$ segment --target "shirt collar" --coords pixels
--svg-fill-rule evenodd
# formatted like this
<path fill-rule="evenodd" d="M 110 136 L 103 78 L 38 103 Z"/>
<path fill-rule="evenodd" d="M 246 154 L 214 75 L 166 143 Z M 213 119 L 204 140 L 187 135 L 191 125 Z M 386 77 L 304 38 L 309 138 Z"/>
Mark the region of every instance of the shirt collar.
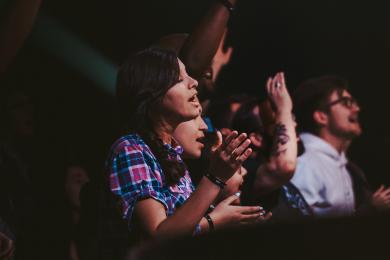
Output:
<path fill-rule="evenodd" d="M 304 145 L 305 150 L 308 151 L 316 151 L 324 154 L 330 157 L 334 160 L 338 162 L 342 166 L 346 165 L 348 161 L 346 157 L 345 152 L 340 153 L 330 144 L 321 138 L 313 134 L 309 133 L 303 133 L 299 135 Z"/>
<path fill-rule="evenodd" d="M 181 155 L 183 153 L 184 149 L 180 146 L 176 140 L 172 138 L 172 144 L 164 143 L 164 148 L 167 149 L 168 153 L 172 156 L 176 157 L 177 155 Z"/>

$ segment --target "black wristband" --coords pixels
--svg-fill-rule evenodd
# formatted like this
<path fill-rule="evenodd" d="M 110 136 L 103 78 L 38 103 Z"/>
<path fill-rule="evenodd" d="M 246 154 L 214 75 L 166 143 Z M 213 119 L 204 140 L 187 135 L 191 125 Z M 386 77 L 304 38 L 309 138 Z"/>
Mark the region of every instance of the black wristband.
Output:
<path fill-rule="evenodd" d="M 205 176 L 206 177 L 212 182 L 218 186 L 219 188 L 223 189 L 226 185 L 226 183 L 222 181 L 222 180 L 215 176 L 208 173 L 206 173 Z"/>
<path fill-rule="evenodd" d="M 232 15 L 234 11 L 234 7 L 232 3 L 231 3 L 227 0 L 218 0 L 218 2 L 219 2 L 226 7 L 230 14 L 231 15 Z"/>
<path fill-rule="evenodd" d="M 209 231 L 212 232 L 215 230 L 214 224 L 210 216 L 208 214 L 204 216 L 208 223 L 209 227 Z"/>

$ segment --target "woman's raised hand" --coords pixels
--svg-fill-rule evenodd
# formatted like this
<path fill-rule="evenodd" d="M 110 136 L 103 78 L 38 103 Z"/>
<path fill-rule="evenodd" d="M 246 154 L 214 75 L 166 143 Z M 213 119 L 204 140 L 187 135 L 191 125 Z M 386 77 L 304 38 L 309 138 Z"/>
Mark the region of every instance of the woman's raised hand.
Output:
<path fill-rule="evenodd" d="M 211 151 L 210 166 L 209 173 L 219 178 L 224 181 L 227 181 L 241 166 L 244 161 L 249 158 L 250 154 L 252 153 L 252 149 L 249 146 L 251 142 L 247 137 L 247 133 L 243 133 L 239 135 L 237 131 L 233 131 L 222 141 L 222 135 L 218 130 L 217 134 L 218 136 L 218 140 L 217 144 L 212 147 Z"/>

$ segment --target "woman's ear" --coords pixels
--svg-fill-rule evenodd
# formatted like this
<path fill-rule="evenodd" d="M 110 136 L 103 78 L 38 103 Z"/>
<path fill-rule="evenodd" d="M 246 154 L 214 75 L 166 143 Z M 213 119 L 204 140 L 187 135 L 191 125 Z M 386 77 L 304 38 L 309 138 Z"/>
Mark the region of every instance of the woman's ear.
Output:
<path fill-rule="evenodd" d="M 325 112 L 317 110 L 315 111 L 314 111 L 313 115 L 313 119 L 316 123 L 317 125 L 322 126 L 326 126 L 328 123 L 328 116 Z"/>

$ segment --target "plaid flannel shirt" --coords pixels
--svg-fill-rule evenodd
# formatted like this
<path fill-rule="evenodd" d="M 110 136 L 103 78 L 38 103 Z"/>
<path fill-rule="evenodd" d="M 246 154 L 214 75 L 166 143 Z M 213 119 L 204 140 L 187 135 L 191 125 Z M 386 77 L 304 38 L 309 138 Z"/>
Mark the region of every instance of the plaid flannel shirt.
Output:
<path fill-rule="evenodd" d="M 184 204 L 194 190 L 194 187 L 188 172 L 180 179 L 178 184 L 174 186 L 168 186 L 165 180 L 165 176 L 159 163 L 149 148 L 138 134 L 130 134 L 119 139 L 113 144 L 107 163 L 109 174 L 109 180 L 110 188 L 113 193 L 121 198 L 122 210 L 123 217 L 127 219 L 129 224 L 129 230 L 131 230 L 132 220 L 132 216 L 136 202 L 146 198 L 152 198 L 158 201 L 165 207 L 167 216 L 172 215 L 177 208 Z M 179 145 L 175 148 L 165 143 L 165 148 L 167 149 L 170 156 L 176 157 L 179 161 L 183 162 L 180 156 L 183 150 Z M 195 233 L 199 232 L 199 224 L 196 228 Z"/>

